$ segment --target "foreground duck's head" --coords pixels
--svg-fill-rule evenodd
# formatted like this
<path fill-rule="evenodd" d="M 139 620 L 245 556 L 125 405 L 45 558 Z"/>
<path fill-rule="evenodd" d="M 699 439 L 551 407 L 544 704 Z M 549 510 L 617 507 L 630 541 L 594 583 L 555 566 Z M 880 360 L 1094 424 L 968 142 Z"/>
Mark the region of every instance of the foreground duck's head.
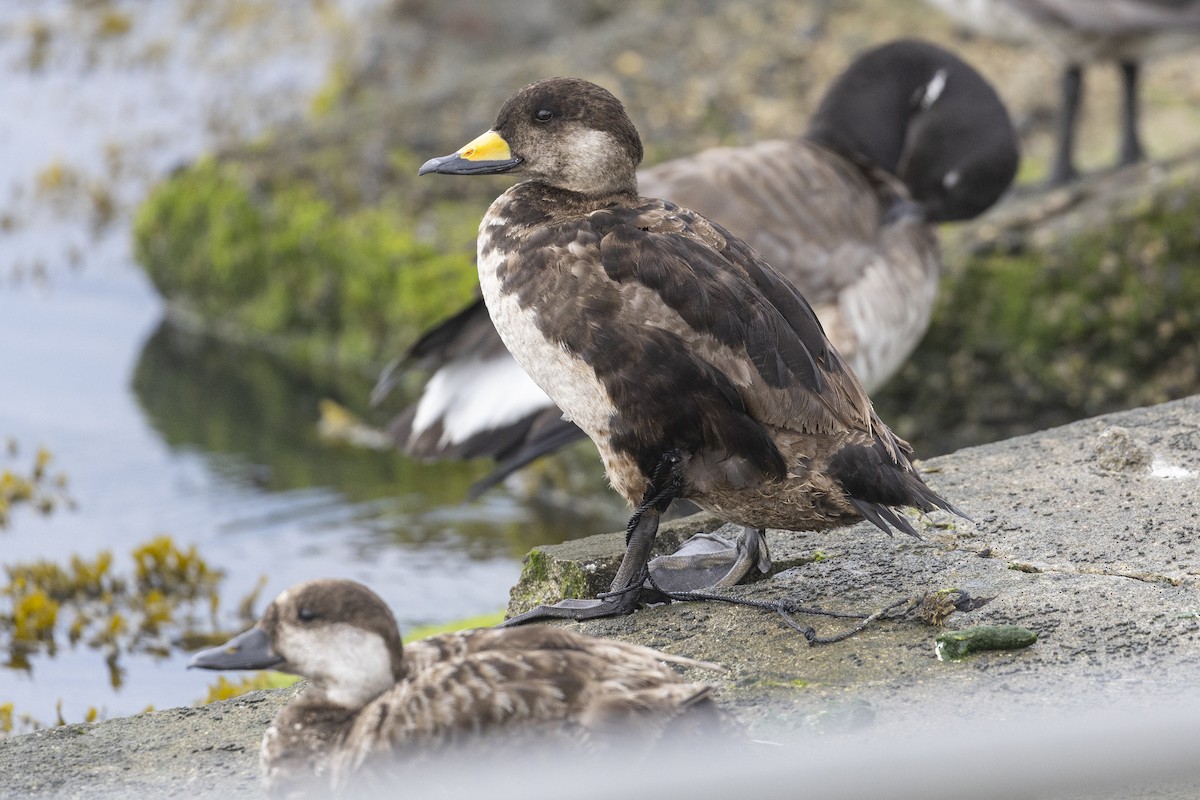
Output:
<path fill-rule="evenodd" d="M 529 85 L 510 98 L 501 109 L 492 128 L 452 154 L 427 161 L 419 170 L 420 176 L 429 173 L 470 175 L 477 174 L 509 173 L 591 197 L 636 191 L 635 171 L 643 156 L 640 138 L 619 100 L 603 88 L 583 80 L 570 78 L 551 78 Z"/>
<path fill-rule="evenodd" d="M 302 583 L 285 590 L 269 605 L 257 625 L 220 646 L 194 654 L 189 667 L 218 670 L 274 669 L 302 676 L 310 682 L 310 691 L 323 695 L 332 704 L 357 709 L 404 677 L 405 673 L 400 635 L 393 615 L 384 602 L 365 586 L 348 580 L 322 579 Z"/>

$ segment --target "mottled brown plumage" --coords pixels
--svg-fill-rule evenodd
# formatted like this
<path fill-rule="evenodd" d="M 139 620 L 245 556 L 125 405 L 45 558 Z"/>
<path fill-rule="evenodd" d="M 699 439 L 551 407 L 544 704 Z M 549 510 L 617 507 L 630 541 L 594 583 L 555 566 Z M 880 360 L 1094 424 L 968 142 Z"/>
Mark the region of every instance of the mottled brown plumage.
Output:
<path fill-rule="evenodd" d="M 941 262 L 933 223 L 972 217 L 989 207 L 1010 183 L 1017 165 L 1016 136 L 1002 103 L 988 82 L 952 52 L 918 40 L 900 40 L 863 52 L 829 88 L 805 136 L 738 147 L 715 148 L 637 171 L 640 194 L 665 198 L 717 222 L 748 243 L 806 297 L 822 324 L 826 334 L 869 392 L 878 388 L 902 365 L 926 331 L 937 294 Z M 410 358 L 436 368 L 420 400 L 396 419 L 390 429 L 403 450 L 419 457 L 462 458 L 490 456 L 500 461 L 496 471 L 478 487 L 480 491 L 531 460 L 580 435 L 510 361 L 480 301 L 433 330 L 412 348 Z M 392 385 L 385 376 L 379 393 Z"/>
<path fill-rule="evenodd" d="M 439 635 L 403 646 L 393 616 L 381 599 L 361 584 L 344 580 L 315 580 L 289 588 L 271 603 L 256 627 L 225 645 L 196 655 L 191 665 L 211 669 L 278 669 L 306 677 L 310 685 L 279 714 L 264 736 L 261 754 L 265 783 L 272 797 L 325 796 L 367 783 L 388 783 L 406 767 L 461 747 L 472 747 L 474 753 L 509 752 L 541 745 L 595 753 L 618 746 L 641 747 L 653 745 L 668 732 L 692 726 L 695 732 L 714 734 L 721 725 L 708 686 L 685 682 L 668 664 L 716 669 L 712 665 L 616 641 L 584 636 L 561 628 L 482 629 Z"/>
<path fill-rule="evenodd" d="M 457 174 L 510 171 L 525 178 L 494 201 L 479 227 L 478 260 L 481 289 L 495 326 L 514 358 L 596 444 L 613 487 L 639 508 L 630 523 L 630 545 L 612 588 L 622 599 L 573 616 L 629 611 L 629 590 L 639 585 L 659 514 L 675 498 L 685 498 L 728 519 L 754 528 L 819 529 L 867 518 L 880 527 L 914 531 L 892 508 L 950 506 L 926 487 L 909 464 L 909 448 L 878 419 L 861 384 L 829 343 L 810 305 L 750 247 L 715 223 L 667 201 L 638 197 L 634 172 L 642 151 L 631 123 L 611 93 L 584 81 L 559 78 L 528 86 L 505 103 L 492 130 L 455 154 L 426 162 L 421 171 Z"/>

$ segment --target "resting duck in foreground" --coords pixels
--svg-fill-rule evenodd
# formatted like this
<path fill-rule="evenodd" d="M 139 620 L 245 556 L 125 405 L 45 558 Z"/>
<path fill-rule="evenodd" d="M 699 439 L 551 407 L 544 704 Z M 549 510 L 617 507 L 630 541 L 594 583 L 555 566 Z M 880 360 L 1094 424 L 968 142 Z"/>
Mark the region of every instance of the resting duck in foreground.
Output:
<path fill-rule="evenodd" d="M 387 779 L 404 767 L 463 745 L 479 747 L 473 754 L 524 746 L 523 759 L 534 742 L 595 753 L 618 745 L 642 748 L 672 734 L 706 735 L 721 731 L 722 721 L 708 686 L 686 682 L 668 664 L 719 670 L 717 666 L 617 641 L 584 636 L 558 627 L 538 626 L 509 630 L 483 629 L 439 635 L 402 646 L 395 619 L 380 597 L 354 581 L 325 579 L 298 584 L 284 591 L 271 603 L 256 626 L 219 647 L 196 653 L 189 666 L 213 670 L 274 669 L 302 676 L 310 682 L 304 692 L 281 711 L 263 736 L 261 756 L 267 790 L 273 797 L 323 796 Z"/>
<path fill-rule="evenodd" d="M 976 216 L 992 205 L 1011 183 L 1018 163 L 1016 136 L 1003 104 L 987 81 L 954 54 L 923 41 L 905 40 L 884 44 L 859 56 L 829 88 L 803 137 L 736 148 L 715 148 L 638 172 L 642 194 L 666 198 L 716 221 L 750 244 L 809 300 L 833 344 L 872 393 L 904 363 L 927 329 L 937 295 L 941 265 L 933 224 Z M 496 457 L 499 468 L 473 489 L 476 495 L 534 459 L 583 436 L 512 359 L 497 335 L 481 300 L 423 336 L 401 364 L 422 361 L 435 368 L 418 403 L 401 414 L 390 428 L 395 440 L 408 454 L 425 458 Z M 398 364 L 382 379 L 376 397 L 386 393 L 403 368 Z"/>
<path fill-rule="evenodd" d="M 1079 177 L 1073 158 L 1076 125 L 1083 86 L 1083 66 L 1104 60 L 1119 63 L 1124 88 L 1118 166 L 1132 164 L 1145 157 L 1138 133 L 1138 81 L 1141 61 L 1200 44 L 1200 0 L 928 0 L 959 22 L 997 39 L 1039 42 L 1057 52 L 1063 63 L 1063 71 L 1057 148 L 1049 179 L 1051 185 L 1062 185 Z"/>
<path fill-rule="evenodd" d="M 809 303 L 747 244 L 700 215 L 666 201 L 638 196 L 635 169 L 642 156 L 641 140 L 619 101 L 605 89 L 582 80 L 555 77 L 524 88 L 502 106 L 493 128 L 453 154 L 425 162 L 419 174 L 511 173 L 524 179 L 493 202 L 480 224 L 477 259 L 482 293 L 498 333 L 517 362 L 597 446 L 611 484 L 636 508 L 628 526 L 626 551 L 609 595 L 542 608 L 517 620 L 549 616 L 585 618 L 628 612 L 636 608 L 660 514 L 676 499 L 684 499 L 748 529 L 816 530 L 868 519 L 883 530 L 916 531 L 894 508 L 954 509 L 922 482 L 909 461 L 911 449 L 879 420 L 862 385 L 827 339 Z"/>

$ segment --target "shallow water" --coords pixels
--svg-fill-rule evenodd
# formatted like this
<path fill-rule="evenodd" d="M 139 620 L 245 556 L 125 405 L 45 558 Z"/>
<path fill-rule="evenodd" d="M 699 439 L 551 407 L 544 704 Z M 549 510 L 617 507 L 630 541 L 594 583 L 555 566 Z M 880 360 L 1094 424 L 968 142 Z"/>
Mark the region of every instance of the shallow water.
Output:
<path fill-rule="evenodd" d="M 396 455 L 326 445 L 316 435 L 317 403 L 329 391 L 261 354 L 218 346 L 162 327 L 163 305 L 130 257 L 129 232 L 131 212 L 152 182 L 175 165 L 304 112 L 347 21 L 380 0 L 353 0 L 299 5 L 278 0 L 85 4 L 62 1 L 0 4 L 0 207 L 0 440 L 17 442 L 17 454 L 0 452 L 0 469 L 28 470 L 38 446 L 53 452 L 52 473 L 65 472 L 76 508 L 44 516 L 22 506 L 0 533 L 0 566 L 113 551 L 115 572 L 130 573 L 132 548 L 164 533 L 223 571 L 221 624 L 236 627 L 233 606 L 267 576 L 257 608 L 292 582 L 318 576 L 343 576 L 365 581 L 385 597 L 405 627 L 494 611 L 504 606 L 522 554 L 533 543 L 614 528 L 620 516 L 616 505 L 579 517 L 536 508 L 499 491 L 467 507 L 458 498 L 483 467 L 417 465 Z M 66 721 L 79 721 L 93 705 L 108 717 L 196 702 L 215 676 L 184 671 L 187 654 L 122 656 L 122 685 L 114 689 L 103 651 L 60 638 L 57 656 L 32 655 L 28 670 L 0 667 L 0 701 L 44 723 L 54 721 L 58 702 Z"/>

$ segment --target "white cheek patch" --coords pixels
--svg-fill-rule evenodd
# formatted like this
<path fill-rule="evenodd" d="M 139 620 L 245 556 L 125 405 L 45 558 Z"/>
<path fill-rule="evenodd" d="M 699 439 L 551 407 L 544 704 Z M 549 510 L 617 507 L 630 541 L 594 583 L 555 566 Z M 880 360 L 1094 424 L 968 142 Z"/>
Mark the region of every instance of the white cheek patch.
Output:
<path fill-rule="evenodd" d="M 946 86 L 948 76 L 947 72 L 944 68 L 936 71 L 924 90 L 920 103 L 922 109 L 927 110 L 935 103 L 942 94 Z"/>
<path fill-rule="evenodd" d="M 595 181 L 598 176 L 611 175 L 617 172 L 612 162 L 612 154 L 622 151 L 620 146 L 610 134 L 588 128 L 571 135 L 571 155 L 562 166 L 571 183 Z"/>
<path fill-rule="evenodd" d="M 287 659 L 288 666 L 298 674 L 306 678 L 333 703 L 349 708 L 361 707 L 394 684 L 390 654 L 382 638 L 377 634 L 343 623 L 329 625 L 316 624 L 310 627 L 297 624 L 287 624 L 280 627 L 276 650 Z"/>
<path fill-rule="evenodd" d="M 502 428 L 553 405 L 550 399 L 508 354 L 487 360 L 475 358 L 448 363 L 437 371 L 428 382 L 417 407 L 411 434 L 415 439 L 441 418 L 443 430 L 438 446 L 459 444 L 484 431 Z"/>

